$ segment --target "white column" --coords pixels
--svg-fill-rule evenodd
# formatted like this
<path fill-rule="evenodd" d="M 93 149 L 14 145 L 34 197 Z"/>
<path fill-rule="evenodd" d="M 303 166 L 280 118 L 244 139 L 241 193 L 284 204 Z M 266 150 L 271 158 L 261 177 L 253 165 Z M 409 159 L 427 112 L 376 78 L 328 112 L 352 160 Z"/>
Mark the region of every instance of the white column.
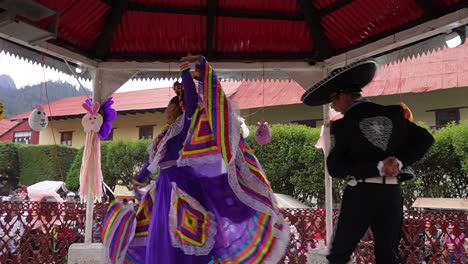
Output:
<path fill-rule="evenodd" d="M 124 69 L 115 70 L 103 69 L 99 68 L 95 71 L 97 71 L 97 78 L 98 82 L 97 86 L 93 84 L 93 101 L 96 102 L 102 103 L 109 97 L 124 84 L 138 72 L 135 70 L 122 70 Z"/>
<path fill-rule="evenodd" d="M 326 220 L 326 229 L 328 246 L 329 246 L 333 230 L 333 216 L 332 185 L 332 179 L 329 174 L 326 165 L 326 158 L 328 154 L 330 146 L 330 131 L 329 110 L 329 106 L 324 104 L 323 108 L 324 140 L 325 145 L 323 151 L 324 151 L 325 161 L 324 181 L 325 183 L 325 198 Z M 327 76 L 328 73 L 327 68 L 322 68 L 321 71 L 316 69 L 308 71 L 296 72 L 288 72 L 289 76 L 302 86 L 306 90 L 316 83 L 320 81 Z"/>
<path fill-rule="evenodd" d="M 332 187 L 332 179 L 329 173 L 327 168 L 326 159 L 329 153 L 330 147 L 330 127 L 329 108 L 328 104 L 323 106 L 323 115 L 324 131 L 323 135 L 324 139 L 324 153 L 325 159 L 324 157 L 325 169 L 324 174 L 325 190 L 325 194 L 326 224 L 327 248 L 330 249 L 332 233 L 333 231 L 333 210 Z"/>
<path fill-rule="evenodd" d="M 88 174 L 89 175 L 88 186 L 81 186 L 81 188 L 85 187 L 88 191 L 88 194 L 86 202 L 86 209 L 85 232 L 85 244 L 89 244 L 92 243 L 93 214 L 94 204 L 94 200 L 95 198 L 93 192 L 94 176 L 94 160 L 100 159 L 101 157 L 90 158 L 90 164 Z M 92 83 L 93 93 L 92 98 L 93 102 L 100 102 L 99 97 L 98 99 L 99 93 L 98 91 L 101 89 L 102 83 L 101 79 L 102 77 L 102 70 L 96 69 L 91 73 L 92 77 Z M 94 146 L 85 146 L 85 149 L 92 149 Z M 88 141 L 87 139 L 86 144 L 92 143 L 95 141 Z"/>
<path fill-rule="evenodd" d="M 93 220 L 94 198 L 95 198 L 93 193 L 94 171 L 94 161 L 91 157 L 89 169 L 89 179 L 87 188 L 88 190 L 88 194 L 86 202 L 86 210 L 85 231 L 85 244 L 89 244 L 92 243 Z M 92 146 L 85 146 L 87 147 L 91 147 L 92 149 Z"/>
<path fill-rule="evenodd" d="M 106 70 L 98 68 L 91 72 L 92 78 L 93 95 L 92 98 L 93 102 L 97 102 L 102 103 L 126 82 L 137 72 L 133 70 Z M 94 160 L 101 160 L 100 156 L 90 160 L 89 172 L 89 179 L 87 188 L 88 192 L 88 197 L 86 207 L 85 237 L 85 243 L 92 243 L 93 212 L 94 198 L 95 198 L 92 191 L 94 188 L 93 184 L 94 182 Z M 98 147 L 100 147 L 100 141 L 98 141 Z M 91 148 L 94 146 L 85 146 Z"/>
<path fill-rule="evenodd" d="M 84 243 L 76 243 L 71 245 L 68 252 L 68 264 L 84 264 L 89 263 L 102 264 L 106 263 L 106 250 L 102 243 L 92 243 L 94 198 L 93 192 L 94 174 L 94 159 L 91 157 L 89 169 L 89 177 L 88 186 L 80 186 L 80 188 L 87 188 L 88 192 L 86 203 L 85 237 Z M 93 84 L 93 102 L 99 102 L 98 97 L 98 92 L 102 84 L 101 77 L 101 70 L 96 70 L 91 73 Z M 93 144 L 92 141 L 87 140 L 85 144 Z M 85 148 L 92 148 L 93 146 L 86 145 Z M 100 160 L 100 156 L 95 158 Z M 98 144 L 100 144 L 98 140 Z"/>

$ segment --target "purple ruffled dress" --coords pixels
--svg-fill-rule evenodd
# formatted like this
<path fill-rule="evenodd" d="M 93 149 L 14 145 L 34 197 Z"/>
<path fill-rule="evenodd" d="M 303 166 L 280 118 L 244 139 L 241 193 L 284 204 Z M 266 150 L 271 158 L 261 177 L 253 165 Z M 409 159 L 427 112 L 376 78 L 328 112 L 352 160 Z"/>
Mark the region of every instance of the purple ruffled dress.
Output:
<path fill-rule="evenodd" d="M 192 76 L 187 69 L 181 73 L 184 87 L 184 97 L 185 111 L 173 127 L 161 133 L 148 149 L 150 156 L 136 181 L 143 182 L 159 167 L 159 173 L 154 185 L 144 197 L 136 214 L 136 232 L 126 252 L 125 263 L 144 263 L 148 264 L 167 263 L 276 263 L 282 258 L 289 240 L 289 227 L 279 212 L 268 184 L 253 176 L 254 169 L 261 170 L 249 148 L 240 136 L 239 144 L 244 152 L 239 149 L 235 163 L 228 164 L 217 154 L 197 156 L 196 162 L 181 159 L 183 147 L 192 139 L 204 143 L 203 127 L 196 136 L 193 131 L 204 121 L 197 110 L 209 94 L 197 90 Z M 201 56 L 202 66 L 212 69 Z"/>

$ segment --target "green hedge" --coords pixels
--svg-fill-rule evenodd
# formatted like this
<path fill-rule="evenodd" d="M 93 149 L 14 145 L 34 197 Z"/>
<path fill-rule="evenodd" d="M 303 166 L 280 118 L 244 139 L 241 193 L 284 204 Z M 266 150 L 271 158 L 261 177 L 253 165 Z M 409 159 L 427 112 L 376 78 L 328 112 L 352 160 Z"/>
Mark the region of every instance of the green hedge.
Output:
<path fill-rule="evenodd" d="M 257 127 L 250 127 L 251 136 L 246 139 L 264 168 L 274 192 L 292 195 L 302 201 L 308 204 L 313 204 L 313 198 L 317 199 L 316 203 L 320 205 L 324 203 L 325 196 L 324 189 L 324 161 L 322 149 L 317 149 L 315 145 L 320 136 L 320 128 L 312 128 L 301 125 L 284 125 L 278 124 L 272 126 L 272 141 L 266 145 L 258 145 L 255 141 L 254 135 Z M 341 181 L 334 181 L 334 196 L 339 202 L 341 189 Z"/>
<path fill-rule="evenodd" d="M 267 145 L 258 145 L 254 139 L 255 127 L 251 127 L 251 136 L 247 139 L 266 172 L 274 192 L 292 195 L 304 202 L 314 205 L 322 206 L 324 201 L 324 167 L 322 151 L 314 146 L 318 139 L 320 132 L 319 127 L 314 129 L 299 125 L 272 125 L 272 142 Z M 405 205 L 410 206 L 416 197 L 468 197 L 468 124 L 465 122 L 459 125 L 452 125 L 446 128 L 433 132 L 436 142 L 424 158 L 413 166 L 417 174 L 417 178 L 402 185 L 405 190 Z M 129 183 L 132 178 L 137 175 L 143 163 L 147 156 L 146 149 L 151 141 L 118 141 L 114 142 L 103 142 L 101 146 L 102 152 L 102 167 L 105 180 L 112 188 L 120 180 L 125 184 Z M 78 154 L 67 178 L 67 186 L 71 189 L 77 189 L 82 154 Z M 334 200 L 339 204 L 343 182 L 338 180 L 333 180 Z"/>
<path fill-rule="evenodd" d="M 64 179 L 78 151 L 77 149 L 70 147 L 58 145 L 18 145 L 18 149 L 20 168 L 20 181 L 22 184 L 29 185 L 46 180 L 62 180 L 59 169 L 58 163 L 56 157 L 56 153 L 57 149 Z"/>
<path fill-rule="evenodd" d="M 418 176 L 412 181 L 403 184 L 405 192 L 405 205 L 410 206 L 416 197 L 434 197 L 457 198 L 468 198 L 468 121 L 465 121 L 458 125 L 453 124 L 449 126 L 436 131 L 433 133 L 435 140 L 434 145 L 422 159 L 413 166 Z"/>
<path fill-rule="evenodd" d="M 1 142 L 0 145 L 0 195 L 8 195 L 10 191 L 17 187 L 19 181 L 20 169 L 17 145 L 13 143 Z"/>
<path fill-rule="evenodd" d="M 76 191 L 79 187 L 79 174 L 80 172 L 81 164 L 83 153 L 84 148 L 80 148 L 82 149 L 79 149 L 69 170 L 67 174 L 66 183 L 67 189 Z M 101 156 L 103 152 L 102 145 L 104 144 L 101 144 Z"/>

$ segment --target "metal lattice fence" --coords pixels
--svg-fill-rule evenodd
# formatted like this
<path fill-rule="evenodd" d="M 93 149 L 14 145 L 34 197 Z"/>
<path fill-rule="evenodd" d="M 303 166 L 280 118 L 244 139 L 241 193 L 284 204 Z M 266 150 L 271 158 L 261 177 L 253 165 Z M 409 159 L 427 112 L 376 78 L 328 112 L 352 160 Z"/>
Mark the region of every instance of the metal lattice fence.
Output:
<path fill-rule="evenodd" d="M 25 202 L 0 202 L 0 263 L 66 263 L 68 249 L 71 244 L 84 241 L 84 231 L 85 205 L 78 203 Z M 419 210 L 415 211 L 405 211 L 400 246 L 400 253 L 403 263 L 442 263 L 455 264 L 468 263 L 468 238 L 467 234 L 468 212 L 458 211 L 437 210 L 429 211 Z M 306 263 L 315 249 L 322 247 L 326 244 L 325 221 L 325 212 L 321 209 L 284 209 L 283 213 L 291 225 L 291 240 L 284 261 L 290 263 Z M 352 259 L 356 263 L 375 263 L 373 253 L 373 239 L 370 231 L 361 240 Z M 94 242 L 100 242 L 101 222 L 107 209 L 107 204 L 96 204 L 94 211 L 93 238 Z M 335 221 L 338 213 L 336 210 L 333 215 Z"/>

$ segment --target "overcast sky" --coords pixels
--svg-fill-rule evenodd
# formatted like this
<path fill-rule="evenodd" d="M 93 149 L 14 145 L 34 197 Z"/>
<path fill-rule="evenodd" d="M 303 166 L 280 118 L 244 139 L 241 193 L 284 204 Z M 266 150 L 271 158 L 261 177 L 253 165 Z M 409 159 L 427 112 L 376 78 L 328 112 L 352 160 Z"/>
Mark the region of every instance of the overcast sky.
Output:
<path fill-rule="evenodd" d="M 45 69 L 39 65 L 30 63 L 16 57 L 10 56 L 1 51 L 0 56 L 0 74 L 8 74 L 14 81 L 17 87 L 17 88 L 40 83 L 45 79 L 47 80 L 58 81 L 60 80 L 68 82 L 78 87 L 79 85 L 74 77 L 48 68 Z M 131 91 L 154 88 L 168 87 L 172 86 L 172 81 L 143 81 L 139 80 L 137 81 L 131 80 L 122 86 L 117 92 Z M 81 84 L 88 88 L 91 88 L 91 81 L 83 82 Z"/>

